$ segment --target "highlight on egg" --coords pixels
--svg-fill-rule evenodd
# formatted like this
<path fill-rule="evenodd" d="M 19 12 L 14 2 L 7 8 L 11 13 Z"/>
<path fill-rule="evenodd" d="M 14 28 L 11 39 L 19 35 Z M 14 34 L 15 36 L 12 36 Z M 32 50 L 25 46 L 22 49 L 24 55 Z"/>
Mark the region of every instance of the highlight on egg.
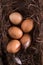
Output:
<path fill-rule="evenodd" d="M 23 34 L 22 30 L 18 27 L 14 26 L 13 26 L 8 29 L 8 33 L 10 36 L 11 37 L 15 39 L 20 39 L 21 38 Z"/>
<path fill-rule="evenodd" d="M 10 53 L 16 53 L 20 50 L 21 46 L 21 45 L 20 41 L 16 40 L 13 40 L 9 42 L 7 46 L 7 52 Z"/>
<path fill-rule="evenodd" d="M 16 25 L 20 24 L 23 18 L 21 14 L 18 12 L 14 12 L 10 14 L 9 17 L 9 18 L 11 22 L 12 23 Z"/>

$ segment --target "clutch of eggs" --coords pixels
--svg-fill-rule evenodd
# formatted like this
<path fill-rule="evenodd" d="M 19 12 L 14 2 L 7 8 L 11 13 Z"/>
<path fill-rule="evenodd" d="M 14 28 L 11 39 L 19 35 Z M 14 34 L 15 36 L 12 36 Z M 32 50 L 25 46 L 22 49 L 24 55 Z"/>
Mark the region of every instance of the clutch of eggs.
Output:
<path fill-rule="evenodd" d="M 19 27 L 15 26 L 13 26 L 8 29 L 8 33 L 10 36 L 11 37 L 14 39 L 16 39 L 11 41 L 10 41 L 7 46 L 7 51 L 10 53 L 16 53 L 20 50 L 21 46 L 22 43 L 22 46 L 26 49 L 30 46 L 31 40 L 31 36 L 27 33 L 29 32 L 33 29 L 34 25 L 34 23 L 32 19 L 30 19 L 30 18 L 23 21 L 22 22 L 23 19 L 22 15 L 20 13 L 16 12 L 13 13 L 12 12 L 9 16 L 9 18 L 11 22 L 12 23 L 16 25 L 20 24 L 22 21 L 21 28 L 21 30 Z M 19 39 L 20 39 L 20 41 L 16 40 Z M 24 36 L 23 34 L 24 31 Z M 21 42 L 21 43 L 20 44 L 20 42 Z"/>

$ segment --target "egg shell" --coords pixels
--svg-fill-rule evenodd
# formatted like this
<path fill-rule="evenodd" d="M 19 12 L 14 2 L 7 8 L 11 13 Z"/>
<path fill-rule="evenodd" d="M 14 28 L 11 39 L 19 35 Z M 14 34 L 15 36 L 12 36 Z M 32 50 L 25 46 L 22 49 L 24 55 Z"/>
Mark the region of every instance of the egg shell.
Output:
<path fill-rule="evenodd" d="M 9 35 L 13 38 L 16 39 L 20 39 L 22 37 L 23 33 L 21 29 L 17 27 L 13 26 L 9 28 L 8 31 Z"/>
<path fill-rule="evenodd" d="M 21 28 L 25 33 L 30 32 L 33 28 L 34 24 L 32 19 L 26 19 L 26 21 L 25 19 L 21 25 Z"/>
<path fill-rule="evenodd" d="M 14 12 L 10 14 L 9 17 L 9 18 L 11 22 L 12 23 L 16 25 L 18 25 L 20 22 L 21 24 L 21 22 L 23 18 L 21 14 L 17 12 Z"/>
<path fill-rule="evenodd" d="M 20 41 L 16 40 L 13 40 L 9 42 L 7 46 L 7 51 L 10 53 L 17 53 L 20 49 L 21 48 L 20 44 L 21 46 Z"/>
<path fill-rule="evenodd" d="M 21 41 L 22 45 L 25 46 L 26 49 L 26 46 L 29 47 L 31 42 L 31 38 L 29 34 L 24 34 L 20 41 Z"/>

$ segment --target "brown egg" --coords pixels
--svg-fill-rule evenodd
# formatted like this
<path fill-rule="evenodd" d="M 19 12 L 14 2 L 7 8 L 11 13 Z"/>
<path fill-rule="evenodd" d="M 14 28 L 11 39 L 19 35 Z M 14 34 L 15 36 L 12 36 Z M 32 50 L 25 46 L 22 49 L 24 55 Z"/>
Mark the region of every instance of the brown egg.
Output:
<path fill-rule="evenodd" d="M 33 20 L 31 19 L 27 19 L 25 20 L 24 20 L 21 26 L 22 30 L 25 32 L 29 32 L 33 29 L 34 23 L 33 25 Z"/>
<path fill-rule="evenodd" d="M 19 41 L 17 40 L 13 40 L 9 42 L 7 46 L 7 51 L 10 53 L 17 53 L 20 49 L 21 46 L 19 45 L 21 45 Z"/>
<path fill-rule="evenodd" d="M 30 35 L 26 34 L 24 34 L 20 41 L 21 41 L 21 42 L 25 49 L 26 49 L 30 46 L 31 40 L 31 39 Z"/>
<path fill-rule="evenodd" d="M 13 26 L 14 27 L 10 27 L 8 30 L 9 35 L 13 38 L 16 39 L 20 39 L 22 37 L 23 33 L 21 29 L 17 27 Z"/>
<path fill-rule="evenodd" d="M 12 13 L 9 15 L 9 17 L 10 21 L 14 24 L 16 25 L 20 23 L 21 23 L 22 19 L 22 15 L 20 13 L 16 12 Z"/>

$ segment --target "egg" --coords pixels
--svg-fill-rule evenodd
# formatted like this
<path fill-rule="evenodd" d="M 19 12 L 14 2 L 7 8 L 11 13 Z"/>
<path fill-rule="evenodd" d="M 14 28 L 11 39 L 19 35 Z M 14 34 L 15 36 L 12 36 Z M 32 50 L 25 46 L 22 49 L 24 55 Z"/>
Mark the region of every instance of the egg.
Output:
<path fill-rule="evenodd" d="M 8 29 L 8 33 L 12 38 L 16 39 L 20 39 L 22 37 L 23 33 L 21 29 L 15 26 L 13 26 Z"/>
<path fill-rule="evenodd" d="M 20 41 L 26 50 L 30 45 L 31 41 L 31 38 L 29 34 L 24 34 Z"/>
<path fill-rule="evenodd" d="M 33 29 L 34 23 L 33 25 L 33 20 L 31 19 L 26 19 L 26 21 L 25 19 L 21 25 L 21 29 L 26 33 L 29 32 Z"/>
<path fill-rule="evenodd" d="M 20 41 L 16 40 L 13 40 L 9 42 L 7 46 L 7 52 L 12 53 L 16 53 L 20 50 L 21 46 Z"/>
<path fill-rule="evenodd" d="M 11 13 L 9 16 L 9 18 L 11 22 L 12 23 L 16 25 L 18 25 L 20 22 L 21 24 L 21 22 L 23 18 L 21 14 L 17 12 L 13 12 L 15 13 Z"/>

